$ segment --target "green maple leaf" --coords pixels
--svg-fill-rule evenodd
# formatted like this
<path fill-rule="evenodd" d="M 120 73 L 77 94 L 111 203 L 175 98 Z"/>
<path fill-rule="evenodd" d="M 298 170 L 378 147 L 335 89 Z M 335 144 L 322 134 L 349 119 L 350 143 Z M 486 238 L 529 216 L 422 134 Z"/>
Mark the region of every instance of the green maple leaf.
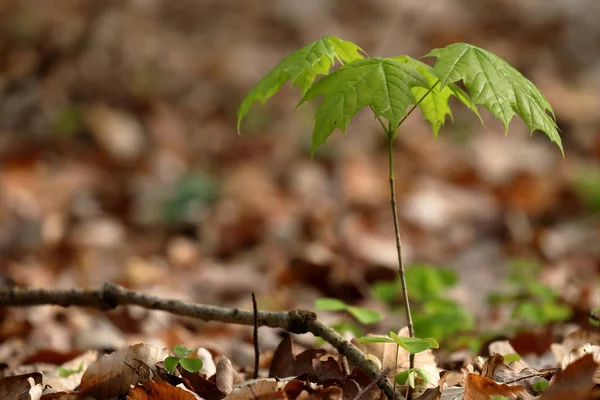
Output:
<path fill-rule="evenodd" d="M 394 59 L 373 57 L 359 60 L 350 63 L 324 77 L 312 86 L 300 101 L 299 105 L 320 95 L 325 97 L 316 112 L 315 122 L 312 137 L 312 154 L 317 149 L 319 145 L 323 144 L 337 127 L 344 133 L 353 116 L 363 107 L 370 106 L 377 118 L 383 117 L 387 120 L 391 127 L 396 128 L 403 117 L 407 115 L 407 106 L 418 103 L 411 89 L 418 86 L 428 88 L 428 81 L 412 66 Z"/>
<path fill-rule="evenodd" d="M 461 80 L 469 91 L 473 102 L 482 105 L 495 115 L 503 123 L 506 133 L 509 124 L 515 113 L 526 123 L 531 133 L 536 130 L 542 131 L 564 152 L 552 108 L 547 100 L 538 90 L 535 85 L 509 64 L 497 56 L 485 50 L 466 43 L 455 43 L 444 48 L 432 50 L 427 56 L 438 57 L 433 71 L 440 80 L 442 87 Z"/>
<path fill-rule="evenodd" d="M 293 86 L 300 87 L 303 95 L 307 92 L 318 75 L 326 75 L 337 60 L 341 64 L 348 63 L 363 58 L 362 49 L 352 42 L 346 41 L 333 36 L 327 36 L 303 47 L 284 58 L 264 77 L 258 83 L 244 99 L 237 112 L 237 129 L 239 133 L 242 120 L 254 102 L 259 101 L 263 104 L 279 90 L 290 79 Z"/>
<path fill-rule="evenodd" d="M 411 65 L 426 78 L 429 86 L 427 89 L 422 87 L 413 87 L 412 91 L 416 98 L 420 100 L 419 107 L 425 120 L 429 122 L 436 137 L 438 136 L 439 130 L 444 124 L 447 116 L 453 119 L 452 113 L 448 103 L 449 98 L 453 96 L 475 113 L 482 123 L 483 123 L 476 106 L 473 102 L 468 94 L 455 84 L 451 83 L 444 86 L 440 85 L 440 80 L 437 76 L 433 68 L 423 62 L 408 56 L 393 57 L 399 61 Z"/>

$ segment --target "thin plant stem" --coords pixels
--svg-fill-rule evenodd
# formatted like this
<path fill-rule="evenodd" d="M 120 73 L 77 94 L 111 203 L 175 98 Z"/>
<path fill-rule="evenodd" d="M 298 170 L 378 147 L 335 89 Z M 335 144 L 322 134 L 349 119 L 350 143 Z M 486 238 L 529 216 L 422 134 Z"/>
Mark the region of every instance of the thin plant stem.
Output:
<path fill-rule="evenodd" d="M 405 271 L 402 254 L 402 245 L 400 236 L 397 206 L 395 188 L 395 182 L 393 158 L 393 144 L 396 134 L 397 128 L 407 119 L 423 100 L 440 82 L 439 79 L 417 102 L 400 121 L 398 125 L 394 130 L 389 123 L 387 129 L 379 118 L 378 119 L 385 131 L 388 138 L 389 184 L 390 182 L 391 204 L 393 218 L 398 261 L 398 271 L 401 284 L 404 307 L 407 317 L 407 324 L 410 337 L 415 337 L 415 333 L 414 328 L 408 295 L 407 288 Z M 409 368 L 413 370 L 415 356 L 413 352 L 409 354 Z M 396 383 L 394 379 L 394 394 Z M 407 397 L 410 398 L 410 391 Z"/>
<path fill-rule="evenodd" d="M 391 197 L 391 206 L 392 210 L 395 234 L 395 238 L 398 258 L 398 266 L 399 276 L 401 284 L 404 307 L 407 317 L 407 323 L 410 337 L 415 337 L 414 327 L 411 314 L 406 282 L 405 271 L 402 254 L 402 245 L 400 236 L 396 198 L 395 187 L 395 181 L 393 159 L 393 147 L 394 135 L 390 128 L 388 132 L 388 150 L 389 172 L 389 178 Z M 410 358 L 410 369 L 414 368 L 414 354 L 411 353 Z"/>
<path fill-rule="evenodd" d="M 252 299 L 254 319 L 253 323 L 253 341 L 255 357 L 255 362 L 254 366 L 253 379 L 257 379 L 258 377 L 260 361 L 259 341 L 258 336 L 258 309 L 257 304 L 256 297 L 254 292 L 252 292 Z"/>

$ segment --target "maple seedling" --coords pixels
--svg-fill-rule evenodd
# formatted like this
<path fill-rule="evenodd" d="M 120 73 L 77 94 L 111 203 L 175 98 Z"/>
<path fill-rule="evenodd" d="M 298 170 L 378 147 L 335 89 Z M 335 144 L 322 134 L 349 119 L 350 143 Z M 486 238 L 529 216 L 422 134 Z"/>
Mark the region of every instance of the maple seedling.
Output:
<path fill-rule="evenodd" d="M 177 345 L 173 347 L 173 349 L 175 355 L 166 357 L 164 361 L 164 367 L 170 374 L 174 373 L 178 365 L 181 365 L 181 367 L 190 372 L 197 372 L 201 370 L 203 366 L 203 361 L 197 358 L 187 357 L 195 351 L 185 348 L 187 347 Z"/>
<path fill-rule="evenodd" d="M 398 335 L 392 331 L 390 331 L 389 336 L 364 336 L 359 338 L 360 343 L 391 343 L 395 344 L 397 348 L 402 348 L 408 352 L 411 356 L 417 353 L 425 351 L 431 348 L 438 349 L 440 344 L 433 338 L 425 338 L 403 337 Z M 425 382 L 430 378 L 422 368 L 414 368 L 414 365 L 410 365 L 409 369 L 397 373 L 395 377 L 395 383 L 402 385 L 407 385 L 414 389 L 415 385 L 415 379 L 420 379 Z M 398 371 L 398 366 L 396 365 L 394 370 Z M 396 362 L 398 361 L 396 356 Z"/>
<path fill-rule="evenodd" d="M 467 43 L 456 43 L 430 51 L 426 56 L 437 59 L 433 67 L 411 56 L 381 57 L 368 57 L 358 45 L 333 36 L 327 36 L 303 47 L 287 56 L 262 78 L 243 100 L 237 112 L 237 129 L 239 133 L 242 121 L 253 103 L 258 101 L 263 104 L 277 92 L 288 81 L 303 92 L 299 106 L 322 95 L 322 100 L 317 108 L 312 136 L 311 155 L 337 129 L 345 132 L 350 121 L 360 109 L 369 106 L 388 140 L 390 198 L 398 256 L 398 268 L 410 336 L 415 337 L 405 279 L 394 183 L 393 145 L 400 126 L 415 109 L 419 108 L 425 120 L 429 122 L 436 137 L 447 116 L 453 117 L 448 102 L 452 96 L 473 112 L 483 122 L 476 107 L 480 104 L 501 121 L 506 132 L 515 114 L 525 122 L 531 133 L 536 130 L 543 131 L 564 153 L 553 111 L 549 103 L 532 82 L 501 58 L 483 49 Z M 461 80 L 467 91 L 457 85 Z M 333 70 L 336 61 L 341 67 Z"/>

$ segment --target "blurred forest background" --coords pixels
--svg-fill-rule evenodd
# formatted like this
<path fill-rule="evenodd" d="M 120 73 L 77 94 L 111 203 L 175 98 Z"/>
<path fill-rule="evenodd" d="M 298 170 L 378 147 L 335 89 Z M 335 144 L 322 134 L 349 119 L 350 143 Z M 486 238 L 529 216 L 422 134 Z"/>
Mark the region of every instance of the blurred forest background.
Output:
<path fill-rule="evenodd" d="M 456 273 L 457 281 L 447 295 L 488 327 L 502 328 L 512 317 L 488 300 L 523 277 L 552 292 L 549 313 L 566 304 L 573 320 L 585 321 L 585 312 L 599 305 L 600 247 L 600 3 L 596 0 L 112 0 L 1 0 L 0 5 L 0 286 L 61 288 L 96 287 L 110 281 L 161 296 L 184 298 L 209 304 L 251 308 L 250 293 L 256 291 L 262 310 L 314 309 L 314 299 L 326 296 L 383 310 L 388 306 L 373 298 L 369 287 L 376 281 L 395 279 L 397 268 L 386 171 L 386 139 L 367 111 L 352 122 L 345 138 L 338 132 L 310 159 L 313 106 L 306 105 L 293 112 L 299 92 L 285 89 L 264 107 L 254 106 L 243 124 L 241 137 L 236 134 L 236 110 L 246 92 L 287 53 L 329 34 L 358 43 L 369 55 L 388 56 L 406 54 L 419 58 L 431 49 L 462 40 L 486 48 L 507 60 L 538 86 L 554 107 L 565 147 L 566 157 L 538 131 L 530 139 L 524 123 L 514 120 L 506 138 L 500 123 L 482 108 L 485 126 L 457 107 L 436 141 L 418 112 L 400 130 L 395 155 L 401 230 L 407 263 L 447 268 Z M 64 350 L 75 343 L 92 348 L 101 336 L 113 346 L 141 340 L 169 345 L 194 341 L 225 342 L 235 335 L 250 342 L 250 329 L 207 325 L 162 314 L 128 309 L 107 316 L 80 309 L 44 311 L 2 310 L 1 339 L 28 335 L 30 343 Z M 401 328 L 405 318 L 390 313 L 379 329 Z M 234 342 L 232 352 L 247 349 Z"/>

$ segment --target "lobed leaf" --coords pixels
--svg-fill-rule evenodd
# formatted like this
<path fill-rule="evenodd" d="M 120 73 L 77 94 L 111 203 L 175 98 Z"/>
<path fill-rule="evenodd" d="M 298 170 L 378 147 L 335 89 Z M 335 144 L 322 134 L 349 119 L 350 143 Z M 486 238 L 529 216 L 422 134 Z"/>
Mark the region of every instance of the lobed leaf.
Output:
<path fill-rule="evenodd" d="M 394 130 L 398 125 L 403 117 L 407 115 L 407 106 L 418 103 L 411 89 L 417 86 L 428 88 L 428 81 L 412 66 L 391 58 L 383 58 L 375 57 L 358 60 L 350 63 L 324 77 L 312 86 L 300 101 L 299 105 L 320 95 L 325 96 L 316 113 L 314 128 L 312 136 L 312 154 L 325 141 L 337 127 L 344 133 L 353 116 L 361 109 L 368 106 L 374 111 L 376 118 L 384 117 Z"/>
<path fill-rule="evenodd" d="M 454 96 L 462 103 L 475 113 L 482 123 L 483 123 L 476 106 L 473 102 L 468 94 L 455 84 L 451 83 L 443 87 L 433 68 L 421 61 L 408 56 L 399 56 L 393 58 L 399 61 L 411 65 L 427 79 L 428 84 L 428 88 L 416 87 L 412 88 L 413 93 L 419 102 L 419 107 L 425 120 L 429 122 L 436 137 L 438 136 L 439 130 L 444 124 L 447 116 L 453 119 L 452 113 L 448 103 L 450 97 Z"/>
<path fill-rule="evenodd" d="M 363 58 L 362 49 L 352 42 L 343 40 L 333 36 L 327 36 L 303 47 L 292 53 L 279 62 L 268 74 L 259 81 L 241 103 L 237 113 L 237 129 L 239 133 L 242 120 L 254 102 L 259 101 L 263 104 L 270 98 L 290 79 L 292 86 L 300 87 L 304 96 L 318 75 L 326 75 L 337 60 L 341 65 Z"/>
<path fill-rule="evenodd" d="M 443 48 L 433 50 L 425 56 L 438 57 L 433 71 L 440 80 L 442 88 L 461 79 L 470 93 L 472 101 L 476 104 L 481 104 L 502 122 L 506 131 L 515 113 L 526 123 L 531 133 L 536 130 L 544 132 L 560 149 L 564 153 L 561 140 L 553 111 L 549 103 L 532 82 L 527 79 L 518 71 L 505 61 L 492 53 L 478 47 L 465 43 L 456 43 Z"/>

